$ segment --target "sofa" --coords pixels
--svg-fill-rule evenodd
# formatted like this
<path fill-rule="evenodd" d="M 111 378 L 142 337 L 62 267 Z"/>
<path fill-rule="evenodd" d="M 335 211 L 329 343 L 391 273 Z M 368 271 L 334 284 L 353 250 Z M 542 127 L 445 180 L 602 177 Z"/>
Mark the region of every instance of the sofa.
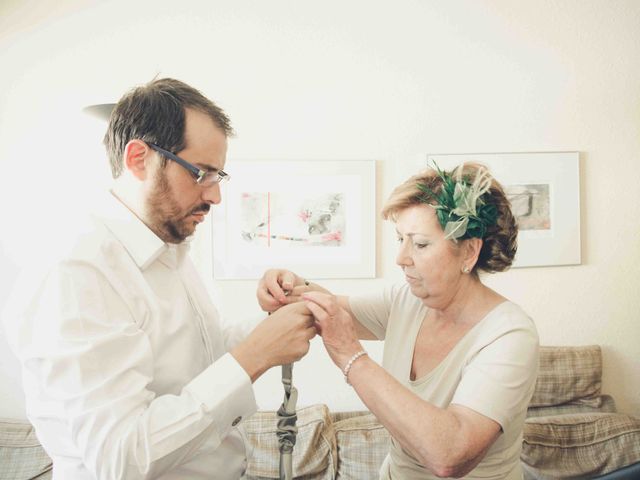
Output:
<path fill-rule="evenodd" d="M 640 419 L 616 412 L 615 402 L 612 397 L 601 392 L 602 354 L 599 346 L 576 347 L 541 347 L 539 375 L 524 427 L 521 459 L 526 479 L 570 479 L 577 478 L 640 479 Z M 319 404 L 298 409 L 298 434 L 293 457 L 294 478 L 308 480 L 343 479 L 375 479 L 388 449 L 389 435 L 371 412 L 331 412 L 326 405 Z M 0 420 L 0 480 L 51 479 L 51 462 L 39 444 L 31 426 L 23 421 Z M 275 412 L 262 411 L 241 423 L 240 427 L 246 441 L 248 460 L 245 480 L 278 479 L 278 453 Z"/>

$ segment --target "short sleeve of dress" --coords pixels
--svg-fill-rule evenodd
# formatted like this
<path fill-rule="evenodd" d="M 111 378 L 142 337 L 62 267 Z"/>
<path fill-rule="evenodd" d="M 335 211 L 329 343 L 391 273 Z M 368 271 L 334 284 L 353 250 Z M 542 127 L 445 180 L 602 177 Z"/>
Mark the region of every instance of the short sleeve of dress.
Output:
<path fill-rule="evenodd" d="M 375 335 L 380 340 L 384 340 L 388 322 L 394 302 L 399 290 L 398 286 L 394 285 L 388 286 L 381 290 L 374 293 L 349 297 L 349 305 L 357 321 Z"/>
<path fill-rule="evenodd" d="M 482 338 L 484 343 L 468 361 L 462 372 L 462 377 L 453 397 L 451 403 L 465 406 L 496 421 L 504 431 L 507 425 L 526 408 L 532 395 L 537 375 L 539 343 L 537 332 L 531 319 L 516 304 L 511 304 L 500 310 L 499 317 L 487 337 Z"/>

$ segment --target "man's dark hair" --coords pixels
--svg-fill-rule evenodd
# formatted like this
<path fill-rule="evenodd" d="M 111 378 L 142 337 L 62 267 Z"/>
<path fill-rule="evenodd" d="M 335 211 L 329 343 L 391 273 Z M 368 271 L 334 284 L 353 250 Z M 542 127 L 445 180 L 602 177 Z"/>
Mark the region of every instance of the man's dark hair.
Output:
<path fill-rule="evenodd" d="M 178 80 L 167 78 L 154 80 L 145 85 L 133 89 L 123 96 L 116 105 L 110 117 L 108 128 L 103 141 L 108 154 L 113 178 L 119 177 L 124 169 L 123 156 L 126 144 L 131 140 L 136 139 L 156 144 L 169 151 L 176 153 L 185 148 L 185 109 L 190 108 L 207 114 L 228 137 L 234 133 L 229 120 L 224 111 L 194 88 Z"/>

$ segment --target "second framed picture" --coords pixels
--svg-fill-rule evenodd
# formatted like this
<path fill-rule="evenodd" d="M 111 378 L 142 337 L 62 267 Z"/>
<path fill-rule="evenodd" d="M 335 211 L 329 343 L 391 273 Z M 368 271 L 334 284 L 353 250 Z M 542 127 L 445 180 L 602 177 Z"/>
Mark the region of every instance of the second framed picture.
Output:
<path fill-rule="evenodd" d="M 431 154 L 426 157 L 429 166 L 436 164 L 441 168 L 450 170 L 463 163 L 476 162 L 487 166 L 493 175 L 503 186 L 519 226 L 518 248 L 513 267 L 521 267 L 581 264 L 579 162 L 579 152 L 541 152 L 537 153 L 448 154 Z"/>

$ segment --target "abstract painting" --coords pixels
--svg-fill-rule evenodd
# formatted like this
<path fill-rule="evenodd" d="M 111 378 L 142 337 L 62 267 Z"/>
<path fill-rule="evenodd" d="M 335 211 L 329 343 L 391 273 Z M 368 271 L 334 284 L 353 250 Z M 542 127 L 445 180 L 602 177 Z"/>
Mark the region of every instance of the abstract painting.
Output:
<path fill-rule="evenodd" d="M 519 230 L 551 230 L 549 184 L 529 184 L 527 185 L 504 185 L 506 195 L 510 202 L 513 214 L 517 218 Z"/>
<path fill-rule="evenodd" d="M 222 187 L 223 202 L 214 209 L 212 228 L 214 271 L 214 279 L 257 279 L 269 268 L 288 268 L 308 278 L 375 278 L 375 161 L 238 161 L 231 160 L 224 169 L 230 173 L 231 180 Z"/>
<path fill-rule="evenodd" d="M 340 247 L 346 242 L 345 233 L 346 222 L 345 213 L 345 194 L 338 192 L 333 192 L 302 197 L 288 192 L 242 192 L 241 197 L 241 209 L 242 229 L 240 233 L 243 240 L 254 245 L 270 247 L 299 245 L 307 247 L 328 246 Z"/>

